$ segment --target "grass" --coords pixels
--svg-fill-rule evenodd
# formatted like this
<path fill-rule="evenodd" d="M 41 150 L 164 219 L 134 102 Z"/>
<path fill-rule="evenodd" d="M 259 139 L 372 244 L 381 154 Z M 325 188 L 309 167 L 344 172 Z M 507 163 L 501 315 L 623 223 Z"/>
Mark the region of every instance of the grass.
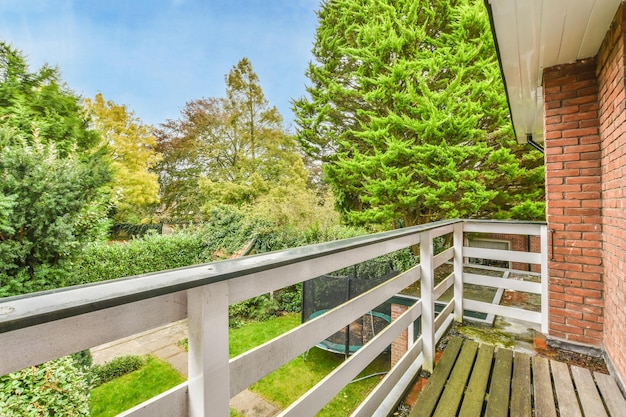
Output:
<path fill-rule="evenodd" d="M 343 355 L 334 354 L 314 347 L 305 355 L 299 356 L 251 386 L 250 389 L 281 408 L 285 408 L 317 383 L 336 367 L 342 363 L 344 359 Z M 271 339 L 296 327 L 300 324 L 300 314 L 292 313 L 269 321 L 250 323 L 241 328 L 230 330 L 230 340 L 229 353 L 232 358 Z M 348 415 L 379 381 L 381 377 L 373 377 L 365 380 L 349 384 L 328 404 L 318 413 L 318 417 L 334 417 Z M 389 355 L 381 355 L 359 376 L 363 376 L 385 371 L 389 369 Z"/>
<path fill-rule="evenodd" d="M 149 357 L 147 365 L 139 370 L 107 383 L 93 390 L 91 396 L 92 417 L 103 417 L 114 416 L 176 385 L 185 380 L 170 365 L 156 358 Z M 281 408 L 285 408 L 312 387 L 344 361 L 343 355 L 336 354 L 313 347 L 309 352 L 294 359 L 251 386 L 251 390 Z M 300 315 L 296 312 L 267 321 L 250 323 L 241 328 L 231 329 L 229 333 L 230 339 L 229 353 L 232 358 L 298 326 L 300 322 Z M 349 415 L 379 381 L 382 376 L 377 376 L 349 384 L 316 415 L 319 417 L 333 417 Z M 389 355 L 380 355 L 360 376 L 375 374 L 389 370 Z M 230 417 L 243 417 L 235 411 L 231 410 Z"/>
<path fill-rule="evenodd" d="M 331 353 L 314 347 L 306 355 L 302 355 L 294 359 L 251 386 L 250 389 L 280 407 L 285 408 L 327 375 L 331 371 L 343 362 L 343 355 Z M 349 415 L 379 381 L 382 376 L 376 376 L 362 381 L 352 383 L 347 386 L 316 415 L 319 417 L 333 417 Z M 359 377 L 389 370 L 389 355 L 381 355 L 364 370 Z"/>
<path fill-rule="evenodd" d="M 266 342 L 300 325 L 300 313 L 290 313 L 267 321 L 257 322 L 251 322 L 240 328 L 229 329 L 229 353 L 230 359 Z M 186 351 L 188 351 L 188 337 L 177 342 L 179 346 Z"/>
<path fill-rule="evenodd" d="M 231 358 L 236 356 L 264 343 L 296 327 L 301 324 L 301 318 L 300 313 L 290 313 L 267 321 L 257 322 L 252 322 L 240 328 L 232 329 L 229 330 L 229 354 Z"/>
<path fill-rule="evenodd" d="M 170 364 L 158 358 L 148 356 L 145 365 L 140 369 L 106 383 L 92 390 L 90 398 L 90 409 L 92 417 L 105 417 L 114 416 L 181 383 L 186 380 Z"/>

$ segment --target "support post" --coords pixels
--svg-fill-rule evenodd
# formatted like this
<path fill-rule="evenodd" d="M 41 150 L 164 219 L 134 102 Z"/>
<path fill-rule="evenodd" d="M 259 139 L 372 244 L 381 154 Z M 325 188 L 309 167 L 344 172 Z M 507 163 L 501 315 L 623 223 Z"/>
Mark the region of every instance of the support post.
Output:
<path fill-rule="evenodd" d="M 548 263 L 548 238 L 547 225 L 540 226 L 540 246 L 541 268 L 541 329 L 542 333 L 547 335 L 549 331 L 549 286 Z"/>
<path fill-rule="evenodd" d="M 453 243 L 454 247 L 454 257 L 453 261 L 454 267 L 454 304 L 455 302 L 454 315 L 455 321 L 462 322 L 464 313 L 463 302 L 463 229 L 464 223 L 461 222 L 454 225 Z"/>
<path fill-rule="evenodd" d="M 421 279 L 421 291 L 420 295 L 422 302 L 421 326 L 423 345 L 423 369 L 428 372 L 432 372 L 434 368 L 435 335 L 434 322 L 434 301 L 433 296 L 434 282 L 433 243 L 430 231 L 421 232 L 420 241 L 420 257 Z"/>
<path fill-rule="evenodd" d="M 228 322 L 228 283 L 225 281 L 188 290 L 187 295 L 189 327 L 188 339 L 189 343 L 189 417 L 195 417 L 214 416 L 219 417 L 227 417 L 231 414 L 229 408 L 230 392 Z"/>

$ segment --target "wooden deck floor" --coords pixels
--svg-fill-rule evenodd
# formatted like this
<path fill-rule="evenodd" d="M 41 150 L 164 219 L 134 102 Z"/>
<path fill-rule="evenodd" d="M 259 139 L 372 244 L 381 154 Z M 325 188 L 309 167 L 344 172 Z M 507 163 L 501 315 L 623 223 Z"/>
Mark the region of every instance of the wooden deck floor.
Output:
<path fill-rule="evenodd" d="M 449 342 L 441 358 L 412 411 L 409 417 L 449 417 L 453 416 L 522 417 L 626 417 L 626 402 L 613 378 L 610 376 L 567 364 L 508 350 L 453 337 Z"/>

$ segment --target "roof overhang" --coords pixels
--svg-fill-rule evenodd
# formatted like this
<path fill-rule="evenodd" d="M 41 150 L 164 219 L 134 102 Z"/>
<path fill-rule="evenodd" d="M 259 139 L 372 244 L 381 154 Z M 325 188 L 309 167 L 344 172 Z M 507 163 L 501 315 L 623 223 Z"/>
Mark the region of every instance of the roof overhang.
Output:
<path fill-rule="evenodd" d="M 513 124 L 518 142 L 525 143 L 529 134 L 534 141 L 542 142 L 544 134 L 542 77 L 543 69 L 595 56 L 599 49 L 616 12 L 622 0 L 484 0 L 490 15 L 492 29 L 506 89 Z"/>

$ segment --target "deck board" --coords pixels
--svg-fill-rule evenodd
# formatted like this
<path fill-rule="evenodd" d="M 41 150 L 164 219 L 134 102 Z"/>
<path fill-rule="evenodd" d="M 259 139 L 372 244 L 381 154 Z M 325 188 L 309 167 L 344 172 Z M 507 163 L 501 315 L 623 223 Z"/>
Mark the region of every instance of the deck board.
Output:
<path fill-rule="evenodd" d="M 454 368 L 436 409 L 433 417 L 447 417 L 456 415 L 460 405 L 471 371 L 473 367 L 478 347 L 478 343 L 472 341 L 464 342 L 463 347 L 457 359 L 458 363 Z"/>
<path fill-rule="evenodd" d="M 589 370 L 535 356 L 531 358 L 529 355 L 472 341 L 465 341 L 458 337 L 451 337 L 441 358 L 409 417 L 446 417 L 450 416 L 471 417 L 557 417 L 590 417 L 626 417 L 626 401 L 612 376 L 597 373 L 591 374 Z"/>
<path fill-rule="evenodd" d="M 487 406 L 485 414 L 486 417 L 508 417 L 509 405 L 510 386 L 513 357 L 513 351 L 505 349 L 497 349 L 495 356 L 496 357 L 487 401 Z"/>
<path fill-rule="evenodd" d="M 571 366 L 571 371 L 574 382 L 580 401 L 580 402 L 584 416 L 604 417 L 608 417 L 595 383 L 589 370 L 576 366 Z"/>
<path fill-rule="evenodd" d="M 595 380 L 602 394 L 605 403 L 611 416 L 612 417 L 626 417 L 626 402 L 613 378 L 608 375 L 595 372 L 594 373 Z"/>
<path fill-rule="evenodd" d="M 513 379 L 511 389 L 510 417 L 531 417 L 532 413 L 531 401 L 532 403 L 531 384 L 530 357 L 526 354 L 515 352 L 514 357 Z"/>
<path fill-rule="evenodd" d="M 548 360 L 541 357 L 534 357 L 532 361 L 533 373 L 533 379 L 535 406 L 535 417 L 557 417 L 556 410 Z"/>
<path fill-rule="evenodd" d="M 554 382 L 554 386 L 557 399 L 559 412 L 561 417 L 583 417 L 579 407 L 578 402 L 567 364 L 555 361 L 550 361 L 551 370 Z"/>
<path fill-rule="evenodd" d="M 484 401 L 492 364 L 494 348 L 493 345 L 481 344 L 474 367 L 466 392 L 461 409 L 459 413 L 459 417 L 477 417 L 481 416 L 484 404 Z"/>
<path fill-rule="evenodd" d="M 426 386 L 419 396 L 416 406 L 411 412 L 410 417 L 430 417 L 432 414 L 437 404 L 460 351 L 463 341 L 461 338 L 451 338 L 440 360 L 434 370 Z"/>

